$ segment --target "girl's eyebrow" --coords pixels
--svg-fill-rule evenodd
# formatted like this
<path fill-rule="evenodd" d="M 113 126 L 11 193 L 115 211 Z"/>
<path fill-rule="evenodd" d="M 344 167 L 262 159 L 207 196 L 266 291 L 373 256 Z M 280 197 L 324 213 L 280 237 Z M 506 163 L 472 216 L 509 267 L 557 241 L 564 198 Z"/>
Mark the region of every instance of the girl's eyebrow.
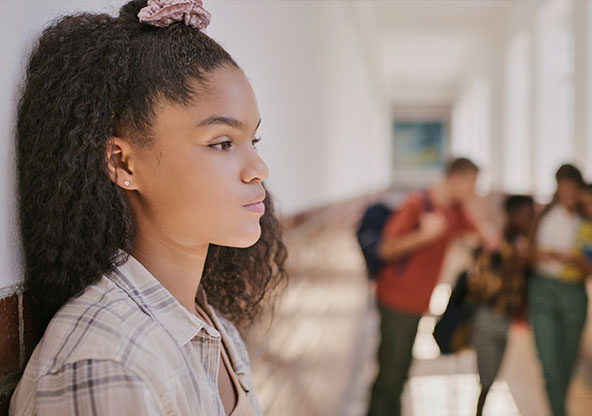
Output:
<path fill-rule="evenodd" d="M 234 118 L 216 115 L 212 115 L 202 120 L 198 123 L 198 127 L 202 127 L 212 125 L 226 125 L 240 130 L 243 126 L 242 122 Z"/>
<path fill-rule="evenodd" d="M 245 125 L 241 121 L 231 117 L 221 116 L 217 115 L 213 115 L 202 120 L 198 123 L 197 127 L 202 127 L 212 125 L 226 125 L 236 129 L 244 129 Z M 255 131 L 258 129 L 261 123 L 261 119 L 260 118 L 256 127 Z"/>

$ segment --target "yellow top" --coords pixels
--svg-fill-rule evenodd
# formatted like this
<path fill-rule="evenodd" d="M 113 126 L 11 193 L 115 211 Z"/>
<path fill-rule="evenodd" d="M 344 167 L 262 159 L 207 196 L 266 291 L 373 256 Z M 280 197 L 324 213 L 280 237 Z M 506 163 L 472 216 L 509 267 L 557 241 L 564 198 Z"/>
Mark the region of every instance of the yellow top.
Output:
<path fill-rule="evenodd" d="M 586 219 L 581 225 L 576 242 L 572 250 L 573 254 L 581 257 L 589 261 L 592 261 L 592 221 Z M 566 265 L 563 270 L 560 277 L 562 281 L 575 282 L 582 282 L 585 278 L 585 274 L 577 267 L 570 265 Z"/>

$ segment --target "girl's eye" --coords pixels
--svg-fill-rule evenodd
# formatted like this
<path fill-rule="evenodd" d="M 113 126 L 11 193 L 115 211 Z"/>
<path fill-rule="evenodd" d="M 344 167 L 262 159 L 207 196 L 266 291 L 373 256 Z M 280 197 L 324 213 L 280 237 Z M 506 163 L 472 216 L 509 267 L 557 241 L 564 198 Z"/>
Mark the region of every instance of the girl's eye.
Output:
<path fill-rule="evenodd" d="M 261 138 L 254 138 L 252 141 L 253 147 L 256 148 L 257 148 L 256 146 L 261 140 Z"/>
<path fill-rule="evenodd" d="M 226 140 L 228 141 L 225 141 L 213 144 L 210 144 L 209 147 L 213 148 L 220 151 L 226 151 L 232 146 L 232 142 L 230 140 Z"/>

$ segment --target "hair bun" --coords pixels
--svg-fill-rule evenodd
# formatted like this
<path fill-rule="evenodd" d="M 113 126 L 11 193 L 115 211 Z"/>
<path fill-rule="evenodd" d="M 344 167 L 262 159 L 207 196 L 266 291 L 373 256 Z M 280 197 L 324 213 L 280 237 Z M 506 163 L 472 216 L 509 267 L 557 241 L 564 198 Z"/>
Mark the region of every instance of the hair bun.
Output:
<path fill-rule="evenodd" d="M 202 0 L 148 0 L 146 6 L 141 9 L 137 15 L 140 22 L 159 27 L 166 27 L 177 22 L 181 22 L 188 26 L 201 30 L 205 29 L 209 25 L 211 17 L 210 13 L 204 9 Z"/>
<path fill-rule="evenodd" d="M 138 14 L 140 10 L 147 6 L 147 0 L 132 0 L 127 3 L 120 8 L 119 13 L 118 19 L 121 20 L 134 22 L 138 23 Z"/>

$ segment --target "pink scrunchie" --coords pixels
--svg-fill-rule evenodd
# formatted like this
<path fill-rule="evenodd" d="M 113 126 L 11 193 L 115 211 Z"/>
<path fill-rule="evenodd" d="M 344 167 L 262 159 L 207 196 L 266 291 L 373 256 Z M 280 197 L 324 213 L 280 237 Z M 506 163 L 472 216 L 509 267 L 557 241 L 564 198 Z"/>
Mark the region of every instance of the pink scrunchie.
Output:
<path fill-rule="evenodd" d="M 204 9 L 202 0 L 148 0 L 147 5 L 139 11 L 138 16 L 140 22 L 159 27 L 166 27 L 175 22 L 182 22 L 186 25 L 202 30 L 209 25 L 211 16 L 209 12 Z"/>

